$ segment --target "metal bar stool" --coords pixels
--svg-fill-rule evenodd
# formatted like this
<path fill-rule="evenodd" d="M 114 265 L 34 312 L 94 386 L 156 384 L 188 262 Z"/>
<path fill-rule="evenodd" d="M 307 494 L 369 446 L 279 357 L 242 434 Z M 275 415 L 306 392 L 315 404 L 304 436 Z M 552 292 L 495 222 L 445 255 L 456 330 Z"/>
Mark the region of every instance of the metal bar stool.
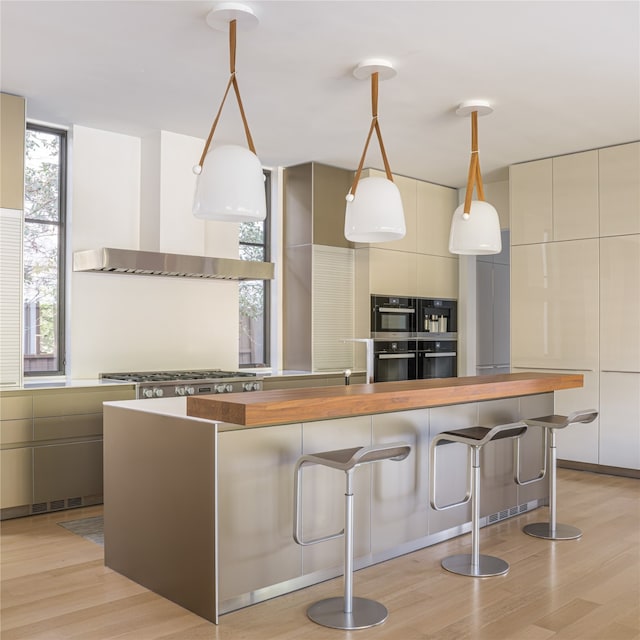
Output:
<path fill-rule="evenodd" d="M 471 538 L 472 552 L 468 554 L 459 554 L 446 557 L 441 562 L 443 568 L 457 574 L 473 577 L 487 577 L 505 574 L 509 568 L 508 563 L 500 558 L 479 554 L 480 486 L 480 451 L 484 445 L 494 440 L 509 438 L 520 438 L 528 429 L 524 422 L 516 422 L 491 428 L 478 426 L 443 432 L 436 436 L 432 441 L 430 449 L 430 502 L 433 509 L 440 511 L 455 507 L 471 501 Z M 436 451 L 438 446 L 453 442 L 457 442 L 467 445 L 469 453 L 467 468 L 467 493 L 461 501 L 439 506 L 436 500 L 436 466 L 437 458 Z"/>
<path fill-rule="evenodd" d="M 353 472 L 355 468 L 363 464 L 387 460 L 401 461 L 409 455 L 412 446 L 404 443 L 391 443 L 391 444 L 345 449 L 301 456 L 296 464 L 294 474 L 294 521 L 293 538 L 299 545 L 306 546 L 344 536 L 344 596 L 330 598 L 318 601 L 308 608 L 307 615 L 312 621 L 327 627 L 346 630 L 367 628 L 384 622 L 388 615 L 387 609 L 380 603 L 365 598 L 353 597 L 353 525 L 354 517 Z M 344 527 L 340 532 L 305 541 L 302 536 L 301 500 L 302 470 L 307 465 L 322 465 L 346 472 Z"/>
<path fill-rule="evenodd" d="M 598 414 L 594 409 L 576 411 L 567 416 L 561 415 L 552 415 L 523 420 L 527 425 L 545 428 L 545 447 L 548 454 L 549 482 L 549 522 L 539 522 L 527 524 L 523 529 L 525 533 L 535 537 L 552 540 L 567 540 L 579 538 L 582 534 L 581 530 L 571 525 L 557 523 L 556 516 L 557 455 L 556 442 L 556 429 L 564 428 L 575 423 L 589 423 L 595 420 Z M 515 481 L 521 486 L 541 479 L 546 474 L 547 464 L 545 455 L 545 465 L 540 475 L 530 480 L 524 481 L 520 479 L 519 443 L 516 443 L 516 450 Z"/>

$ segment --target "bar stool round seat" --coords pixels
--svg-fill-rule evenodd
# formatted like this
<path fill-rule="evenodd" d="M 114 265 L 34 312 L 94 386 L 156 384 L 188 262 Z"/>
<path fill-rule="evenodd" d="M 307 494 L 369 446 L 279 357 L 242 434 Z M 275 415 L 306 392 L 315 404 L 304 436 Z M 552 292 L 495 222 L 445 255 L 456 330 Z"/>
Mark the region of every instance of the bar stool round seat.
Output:
<path fill-rule="evenodd" d="M 472 551 L 468 554 L 458 554 L 446 557 L 440 562 L 443 568 L 453 573 L 470 577 L 488 577 L 502 575 L 508 572 L 509 564 L 500 558 L 479 553 L 480 490 L 480 452 L 483 446 L 494 440 L 509 438 L 519 438 L 528 430 L 523 421 L 492 427 L 477 426 L 442 432 L 432 440 L 430 450 L 430 504 L 435 510 L 440 511 L 456 507 L 471 501 L 471 539 Z M 467 445 L 469 452 L 467 467 L 468 487 L 465 497 L 460 501 L 442 505 L 438 504 L 436 498 L 436 480 L 437 448 L 442 445 L 455 442 Z"/>
<path fill-rule="evenodd" d="M 294 520 L 293 537 L 297 544 L 305 546 L 319 543 L 344 536 L 344 593 L 342 597 L 334 597 L 321 600 L 311 605 L 307 611 L 307 616 L 316 623 L 327 627 L 346 630 L 364 629 L 383 623 L 389 615 L 386 607 L 377 601 L 353 596 L 353 526 L 354 516 L 353 471 L 360 465 L 387 460 L 400 461 L 406 459 L 411 450 L 411 445 L 396 442 L 390 444 L 351 448 L 305 455 L 299 458 L 296 464 L 294 474 Z M 336 533 L 308 540 L 303 539 L 301 509 L 302 479 L 303 468 L 310 465 L 321 465 L 345 472 L 346 478 L 344 528 Z"/>
<path fill-rule="evenodd" d="M 539 427 L 545 429 L 545 441 L 547 445 L 547 453 L 549 461 L 549 521 L 532 523 L 526 525 L 522 528 L 525 533 L 534 537 L 552 540 L 569 540 L 576 539 L 582 536 L 582 531 L 575 526 L 557 523 L 556 518 L 557 501 L 556 497 L 557 477 L 556 463 L 557 459 L 556 438 L 556 430 L 565 428 L 572 424 L 593 422 L 599 414 L 595 409 L 575 411 L 567 416 L 561 415 L 552 415 L 523 420 L 527 425 L 533 427 Z M 520 485 L 528 483 L 520 481 L 516 473 L 516 480 Z"/>

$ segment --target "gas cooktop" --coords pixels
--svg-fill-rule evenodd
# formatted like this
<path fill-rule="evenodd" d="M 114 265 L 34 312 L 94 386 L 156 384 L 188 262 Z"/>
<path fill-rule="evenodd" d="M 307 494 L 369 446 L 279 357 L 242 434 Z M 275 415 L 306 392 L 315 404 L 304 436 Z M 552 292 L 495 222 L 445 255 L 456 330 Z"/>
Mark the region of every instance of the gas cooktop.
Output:
<path fill-rule="evenodd" d="M 138 398 L 153 398 L 196 395 L 201 394 L 224 393 L 258 391 L 262 389 L 262 379 L 254 373 L 245 371 L 227 371 L 219 369 L 191 370 L 107 373 L 100 373 L 100 379 L 136 383 Z"/>

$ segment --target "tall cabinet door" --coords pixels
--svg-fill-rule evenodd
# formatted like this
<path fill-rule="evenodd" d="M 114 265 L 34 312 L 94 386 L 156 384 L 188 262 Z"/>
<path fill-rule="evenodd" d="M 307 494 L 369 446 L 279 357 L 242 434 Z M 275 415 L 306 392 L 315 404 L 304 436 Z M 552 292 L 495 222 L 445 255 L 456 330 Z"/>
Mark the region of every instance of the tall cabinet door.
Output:
<path fill-rule="evenodd" d="M 513 245 L 546 242 L 551 240 L 553 231 L 552 200 L 552 159 L 545 159 L 510 167 L 510 200 L 511 222 L 511 241 Z"/>
<path fill-rule="evenodd" d="M 589 239 L 512 247 L 512 327 L 512 360 L 514 372 L 525 370 L 545 370 L 562 373 L 578 372 L 584 375 L 585 382 L 582 389 L 557 392 L 555 412 L 568 413 L 576 409 L 597 408 L 599 396 L 598 369 L 599 314 L 598 239 Z M 590 463 L 598 463 L 598 420 L 590 424 L 558 431 L 558 457 Z"/>
<path fill-rule="evenodd" d="M 626 468 L 640 469 L 640 234 L 601 238 L 600 243 L 600 347 L 601 384 L 600 393 L 600 464 Z"/>
<path fill-rule="evenodd" d="M 640 233 L 640 141 L 628 144 L 611 147 L 599 150 L 599 194 L 600 236 L 606 236 Z"/>
<path fill-rule="evenodd" d="M 511 287 L 512 305 L 512 357 L 514 365 L 546 368 L 597 369 L 598 363 L 599 314 L 598 239 L 569 241 L 512 247 L 512 283 Z"/>

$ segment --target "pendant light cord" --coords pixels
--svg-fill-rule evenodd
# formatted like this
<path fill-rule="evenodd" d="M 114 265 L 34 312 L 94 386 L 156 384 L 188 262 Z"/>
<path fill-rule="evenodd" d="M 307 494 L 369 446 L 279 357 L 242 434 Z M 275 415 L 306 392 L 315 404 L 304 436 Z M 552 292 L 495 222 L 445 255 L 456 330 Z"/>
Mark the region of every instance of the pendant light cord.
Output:
<path fill-rule="evenodd" d="M 221 103 L 213 123 L 198 164 L 202 168 L 206 155 L 207 154 L 224 105 L 230 89 L 233 86 L 244 128 L 248 146 L 251 151 L 256 154 L 255 148 L 242 102 L 236 77 L 235 62 L 236 64 L 236 32 L 237 22 L 235 19 L 230 22 L 229 39 L 230 59 L 230 77 Z"/>
<path fill-rule="evenodd" d="M 371 78 L 372 122 L 366 140 L 362 156 L 351 187 L 349 193 L 354 196 L 358 185 L 363 168 L 366 155 L 371 138 L 374 130 L 376 132 L 384 165 L 387 179 L 393 182 L 393 178 L 384 145 L 378 119 L 378 86 L 379 72 L 373 72 Z"/>
<path fill-rule="evenodd" d="M 481 202 L 485 200 L 484 191 L 480 168 L 478 146 L 478 112 L 474 110 L 471 114 L 472 135 L 471 156 L 464 205 L 464 213 L 469 214 L 472 200 L 474 184 L 478 192 L 478 198 Z"/>

